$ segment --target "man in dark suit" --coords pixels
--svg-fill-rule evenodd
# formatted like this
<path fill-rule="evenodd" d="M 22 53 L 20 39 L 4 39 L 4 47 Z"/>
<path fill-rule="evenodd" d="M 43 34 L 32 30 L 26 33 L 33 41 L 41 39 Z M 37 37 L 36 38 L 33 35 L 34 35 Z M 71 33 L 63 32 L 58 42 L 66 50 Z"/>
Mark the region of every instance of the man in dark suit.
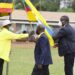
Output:
<path fill-rule="evenodd" d="M 52 59 L 50 49 L 49 41 L 47 37 L 44 32 L 45 28 L 41 25 L 40 24 L 37 28 L 36 32 L 39 36 L 39 37 L 36 42 L 35 50 L 34 51 L 35 65 L 33 69 L 32 75 L 49 75 L 49 64 L 52 64 Z"/>
<path fill-rule="evenodd" d="M 69 20 L 68 16 L 62 16 L 60 19 L 60 20 L 62 24 L 62 26 L 57 35 L 53 37 L 55 41 L 56 40 L 58 39 L 58 50 L 59 56 L 64 56 L 64 63 L 65 67 L 64 65 L 65 75 L 73 75 L 73 69 L 74 63 L 75 49 L 75 29 L 70 26 L 69 24 Z"/>

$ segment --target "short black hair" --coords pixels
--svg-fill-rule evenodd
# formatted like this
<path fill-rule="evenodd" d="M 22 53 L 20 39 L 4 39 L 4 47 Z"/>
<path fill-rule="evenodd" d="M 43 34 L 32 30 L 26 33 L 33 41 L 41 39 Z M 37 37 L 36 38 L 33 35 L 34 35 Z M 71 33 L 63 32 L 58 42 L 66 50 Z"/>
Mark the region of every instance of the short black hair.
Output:
<path fill-rule="evenodd" d="M 67 22 L 69 22 L 69 17 L 64 15 L 64 17 L 63 15 L 60 19 L 60 21 L 65 20 Z"/>

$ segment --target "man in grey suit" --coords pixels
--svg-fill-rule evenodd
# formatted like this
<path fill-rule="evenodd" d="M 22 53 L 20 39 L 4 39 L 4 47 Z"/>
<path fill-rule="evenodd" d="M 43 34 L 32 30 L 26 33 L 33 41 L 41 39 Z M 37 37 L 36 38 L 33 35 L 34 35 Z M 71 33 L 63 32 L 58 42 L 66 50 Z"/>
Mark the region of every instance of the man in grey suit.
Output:
<path fill-rule="evenodd" d="M 69 23 L 69 17 L 67 16 L 62 16 L 60 19 L 60 20 L 62 24 L 62 26 L 58 33 L 58 34 L 53 37 L 55 39 L 53 40 L 58 40 L 58 50 L 59 56 L 64 56 L 64 67 L 65 75 L 73 75 L 73 68 L 74 64 L 75 50 L 75 29 L 71 27 L 71 25 Z"/>

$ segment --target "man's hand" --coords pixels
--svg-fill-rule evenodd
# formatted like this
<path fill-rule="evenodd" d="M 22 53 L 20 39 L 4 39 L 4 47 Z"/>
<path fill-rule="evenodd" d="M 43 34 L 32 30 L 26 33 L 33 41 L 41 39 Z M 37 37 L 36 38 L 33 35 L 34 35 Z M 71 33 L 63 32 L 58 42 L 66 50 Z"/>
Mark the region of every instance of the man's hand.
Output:
<path fill-rule="evenodd" d="M 36 33 L 33 31 L 32 30 L 29 34 L 29 38 L 30 37 Z"/>
<path fill-rule="evenodd" d="M 30 36 L 29 38 L 29 42 L 35 42 L 35 37 L 34 36 Z"/>

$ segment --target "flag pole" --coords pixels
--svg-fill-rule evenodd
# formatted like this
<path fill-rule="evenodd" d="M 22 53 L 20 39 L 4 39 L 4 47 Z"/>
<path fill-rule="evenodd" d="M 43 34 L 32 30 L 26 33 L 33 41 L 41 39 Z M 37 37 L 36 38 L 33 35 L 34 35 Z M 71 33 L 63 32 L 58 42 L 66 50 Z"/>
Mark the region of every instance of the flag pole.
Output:
<path fill-rule="evenodd" d="M 32 32 L 33 28 L 32 23 L 30 20 L 29 22 L 31 30 Z"/>
<path fill-rule="evenodd" d="M 6 75 L 10 74 L 9 73 L 9 62 L 7 62 L 6 69 Z M 9 19 L 11 22 L 11 12 L 9 15 Z M 9 58 L 11 53 L 10 51 Z"/>
<path fill-rule="evenodd" d="M 31 30 L 33 29 L 32 22 L 30 20 L 29 22 Z M 25 6 L 24 1 L 21 2 L 24 8 L 25 8 L 26 4 Z M 27 29 L 27 31 L 28 31 L 28 30 Z"/>

